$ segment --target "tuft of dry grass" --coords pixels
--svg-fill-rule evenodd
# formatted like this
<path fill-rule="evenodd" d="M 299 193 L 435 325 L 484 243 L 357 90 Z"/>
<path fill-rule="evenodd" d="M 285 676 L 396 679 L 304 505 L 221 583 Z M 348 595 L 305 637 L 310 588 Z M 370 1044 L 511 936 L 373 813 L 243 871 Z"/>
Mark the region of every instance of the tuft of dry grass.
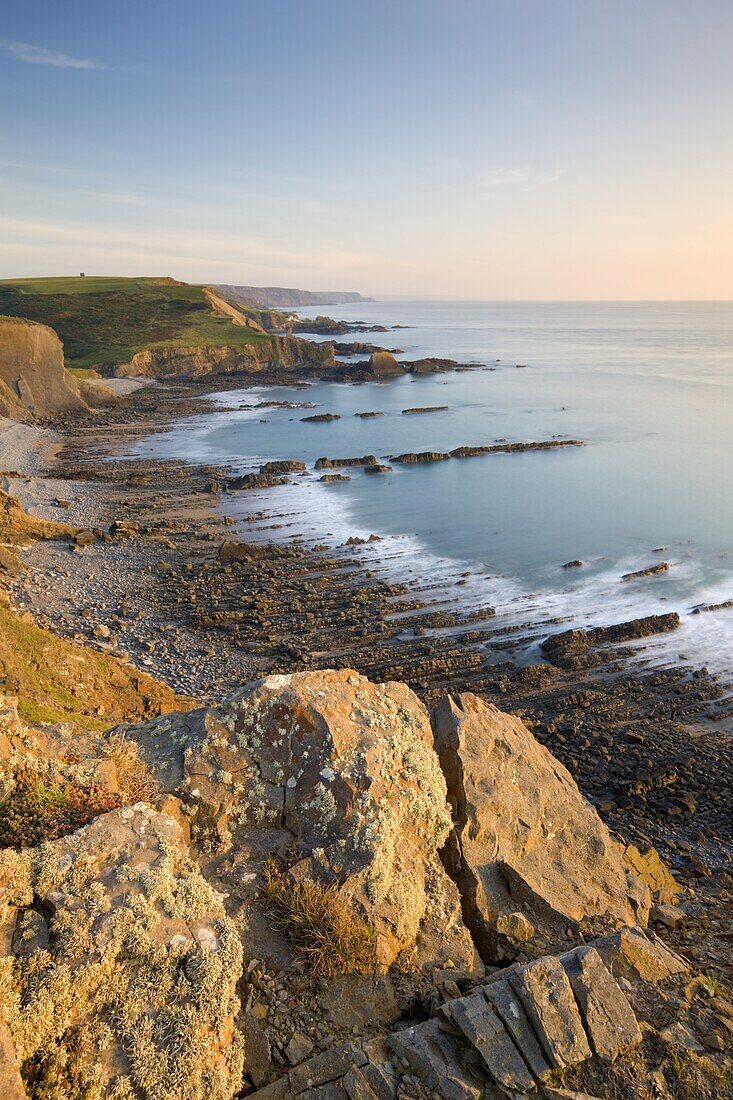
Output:
<path fill-rule="evenodd" d="M 120 792 L 126 804 L 133 805 L 139 802 L 154 803 L 160 793 L 160 789 L 147 765 L 140 756 L 139 747 L 136 742 L 128 740 L 123 733 L 111 733 L 105 744 L 105 753 L 114 763 Z"/>
<path fill-rule="evenodd" d="M 594 1060 L 554 1071 L 548 1083 L 584 1095 L 603 1097 L 609 1100 L 716 1100 L 732 1097 L 730 1073 L 710 1057 L 697 1055 L 678 1046 L 666 1042 L 646 1024 L 647 1031 L 642 1045 L 625 1053 L 610 1065 Z"/>
<path fill-rule="evenodd" d="M 297 881 L 281 873 L 273 859 L 268 859 L 263 866 L 264 887 L 263 895 L 272 909 L 277 926 L 288 938 L 297 957 L 304 961 L 314 976 L 331 978 L 339 975 L 373 973 L 376 969 L 376 933 L 357 916 L 338 884 L 325 886 L 310 878 Z"/>
<path fill-rule="evenodd" d="M 670 1086 L 671 1095 L 677 1100 L 720 1100 L 724 1097 L 733 1095 L 730 1090 L 733 1084 L 727 1071 L 713 1062 L 710 1058 L 700 1057 L 690 1051 L 679 1049 L 674 1051 L 668 1063 L 666 1076 Z"/>

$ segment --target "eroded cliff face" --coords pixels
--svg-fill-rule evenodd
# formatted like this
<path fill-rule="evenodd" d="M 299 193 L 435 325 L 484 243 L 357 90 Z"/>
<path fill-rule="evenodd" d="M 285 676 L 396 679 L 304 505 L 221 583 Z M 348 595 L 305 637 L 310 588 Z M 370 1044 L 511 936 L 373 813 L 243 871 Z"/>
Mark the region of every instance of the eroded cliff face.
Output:
<path fill-rule="evenodd" d="M 87 387 L 82 388 L 74 377 L 65 370 L 62 344 L 55 332 L 47 326 L 17 318 L 0 318 L 0 414 L 13 419 L 26 420 L 66 413 L 82 413 L 90 410 L 91 404 Z"/>
<path fill-rule="evenodd" d="M 118 377 L 137 377 L 195 379 L 224 374 L 252 374 L 279 369 L 302 368 L 316 372 L 333 368 L 335 363 L 331 344 L 320 344 L 291 337 L 274 337 L 241 347 L 214 345 L 186 347 L 153 347 L 137 353 L 130 362 L 117 367 L 115 372 Z"/>

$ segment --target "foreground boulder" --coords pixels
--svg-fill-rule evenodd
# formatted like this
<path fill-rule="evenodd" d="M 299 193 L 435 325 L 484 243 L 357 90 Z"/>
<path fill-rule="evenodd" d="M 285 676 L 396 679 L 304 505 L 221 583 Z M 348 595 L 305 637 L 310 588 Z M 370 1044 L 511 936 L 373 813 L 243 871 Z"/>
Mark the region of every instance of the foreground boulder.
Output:
<path fill-rule="evenodd" d="M 179 825 L 171 818 L 142 804 L 103 814 L 84 829 L 38 848 L 0 852 L 0 1081 L 19 1097 L 19 1066 L 33 1095 L 142 1097 L 151 1100 L 165 1097 L 228 1100 L 241 1085 L 243 1044 L 233 1024 L 240 1004 L 234 994 L 242 962 L 240 942 L 232 922 L 225 915 L 220 897 L 204 880 L 188 856 Z"/>
<path fill-rule="evenodd" d="M 229 876 L 238 884 L 256 878 L 268 851 L 290 852 L 289 873 L 296 879 L 307 877 L 329 884 L 339 883 L 357 912 L 376 931 L 378 966 L 387 967 L 402 951 L 417 952 L 418 963 L 436 965 L 450 960 L 456 968 L 474 969 L 476 951 L 463 921 L 457 889 L 442 867 L 438 854 L 451 828 L 445 782 L 434 748 L 428 713 L 416 696 L 402 683 L 375 685 L 351 670 L 273 676 L 231 695 L 218 708 L 205 708 L 127 729 L 127 736 L 135 739 L 162 788 L 181 799 L 197 839 L 229 852 Z"/>
<path fill-rule="evenodd" d="M 625 863 L 622 852 L 590 804 L 583 797 L 568 771 L 533 737 L 522 722 L 468 693 L 444 700 L 433 714 L 436 743 L 454 812 L 454 827 L 444 858 L 462 893 L 465 917 L 485 961 L 515 955 L 517 943 L 534 940 L 544 945 L 585 921 L 617 926 L 646 924 L 650 904 L 648 889 Z"/>

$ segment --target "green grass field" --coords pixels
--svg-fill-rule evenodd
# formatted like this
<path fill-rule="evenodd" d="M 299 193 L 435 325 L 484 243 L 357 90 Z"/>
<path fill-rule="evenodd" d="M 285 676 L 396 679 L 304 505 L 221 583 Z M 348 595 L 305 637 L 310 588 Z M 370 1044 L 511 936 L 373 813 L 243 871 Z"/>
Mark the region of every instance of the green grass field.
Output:
<path fill-rule="evenodd" d="M 0 281 L 0 314 L 9 314 L 34 320 L 52 327 L 63 341 L 66 365 L 73 368 L 112 367 L 128 360 L 137 352 L 153 346 L 171 346 L 226 345 L 238 347 L 256 343 L 267 338 L 249 328 L 233 326 L 227 319 L 214 316 L 200 286 L 176 283 L 165 278 L 67 277 Z"/>

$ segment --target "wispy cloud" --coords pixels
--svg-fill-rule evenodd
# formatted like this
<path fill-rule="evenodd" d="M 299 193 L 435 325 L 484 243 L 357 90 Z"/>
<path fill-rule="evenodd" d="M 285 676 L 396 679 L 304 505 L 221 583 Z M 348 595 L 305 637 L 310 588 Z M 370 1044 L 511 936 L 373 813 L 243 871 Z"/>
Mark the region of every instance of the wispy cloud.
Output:
<path fill-rule="evenodd" d="M 132 206 L 147 206 L 151 204 L 151 197 L 137 193 L 118 191 L 110 191 L 94 189 L 81 188 L 78 193 L 87 197 L 105 202 L 115 203 Z"/>
<path fill-rule="evenodd" d="M 89 59 L 76 58 L 59 51 L 54 51 L 28 43 L 13 41 L 3 41 L 0 46 L 3 52 L 19 61 L 29 64 L 49 66 L 62 69 L 83 70 L 107 70 L 108 66 Z"/>
<path fill-rule="evenodd" d="M 524 108 L 530 108 L 537 105 L 537 97 L 530 93 L 522 90 L 517 89 L 511 93 L 511 97 L 515 103 Z"/>
<path fill-rule="evenodd" d="M 125 256 L 149 263 L 220 264 L 244 269 L 271 268 L 299 270 L 320 269 L 322 273 L 339 273 L 376 264 L 380 259 L 377 255 L 322 245 L 319 249 L 297 250 L 272 240 L 219 233 L 207 234 L 188 230 L 184 233 L 177 229 L 149 231 L 122 229 L 111 225 L 47 221 L 0 216 L 0 235 L 4 250 L 8 251 L 18 245 L 37 250 L 42 247 L 45 251 L 83 249 L 85 253 L 98 252 L 106 258 Z"/>
<path fill-rule="evenodd" d="M 497 167 L 482 170 L 479 174 L 480 182 L 486 187 L 498 187 L 531 181 L 534 177 L 533 169 L 529 165 L 519 167 Z"/>
<path fill-rule="evenodd" d="M 558 170 L 537 170 L 530 165 L 510 167 L 497 167 L 481 170 L 478 175 L 480 185 L 487 188 L 496 188 L 514 185 L 551 183 L 557 180 L 560 174 Z"/>

